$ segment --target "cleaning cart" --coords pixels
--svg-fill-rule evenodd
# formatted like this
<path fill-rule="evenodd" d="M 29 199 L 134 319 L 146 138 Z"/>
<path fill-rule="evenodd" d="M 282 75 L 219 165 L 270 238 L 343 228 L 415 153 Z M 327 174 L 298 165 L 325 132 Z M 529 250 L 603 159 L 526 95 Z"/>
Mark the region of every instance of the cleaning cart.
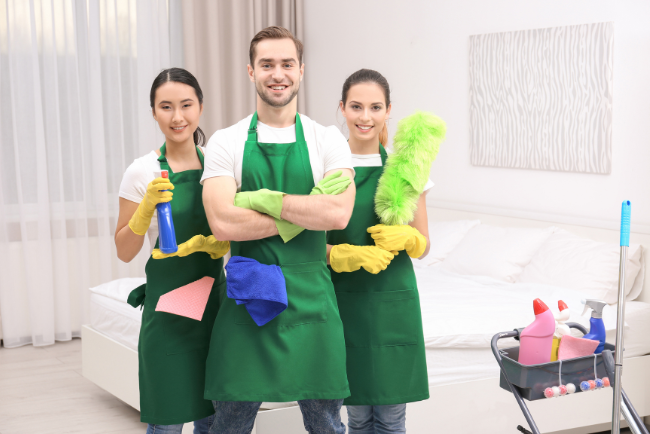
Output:
<path fill-rule="evenodd" d="M 518 340 L 523 328 L 496 334 L 491 341 L 492 351 L 500 367 L 500 387 L 508 391 L 512 392 L 529 425 L 530 431 L 521 426 L 516 426 L 520 432 L 528 434 L 541 434 L 524 400 L 531 401 L 548 397 L 583 392 L 594 388 L 607 387 L 607 379 L 614 389 L 612 428 L 612 434 L 620 434 L 620 416 L 622 412 L 633 434 L 650 434 L 621 386 L 621 374 L 623 358 L 623 333 L 625 293 L 625 266 L 630 230 L 630 201 L 625 201 L 622 206 L 621 227 L 621 250 L 619 274 L 619 287 L 617 329 L 617 347 L 606 343 L 603 353 L 534 365 L 523 365 L 518 363 L 519 347 L 498 349 L 498 340 L 512 337 Z M 588 333 L 586 328 L 576 323 L 566 323 L 571 328 L 578 329 L 583 335 Z"/>

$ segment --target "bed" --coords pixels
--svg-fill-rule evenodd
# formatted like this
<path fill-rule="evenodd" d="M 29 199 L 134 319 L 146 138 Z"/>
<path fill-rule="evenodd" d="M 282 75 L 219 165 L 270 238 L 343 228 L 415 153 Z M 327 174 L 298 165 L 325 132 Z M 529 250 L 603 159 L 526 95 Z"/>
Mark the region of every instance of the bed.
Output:
<path fill-rule="evenodd" d="M 580 300 L 595 294 L 603 298 L 611 298 L 612 281 L 602 282 L 607 276 L 588 284 L 590 292 L 558 271 L 555 281 L 540 282 L 532 265 L 549 266 L 539 254 L 551 239 L 567 244 L 562 237 L 565 231 L 595 242 L 615 244 L 618 240 L 617 231 L 555 224 L 544 222 L 433 208 L 429 208 L 430 226 L 439 228 L 436 247 L 425 261 L 416 261 L 416 270 L 421 300 L 431 399 L 410 405 L 407 414 L 407 430 L 414 433 L 436 432 L 475 433 L 479 425 L 482 433 L 517 432 L 514 427 L 525 422 L 512 396 L 498 387 L 499 370 L 489 347 L 490 338 L 497 332 L 527 325 L 532 319 L 531 299 L 539 297 L 556 311 L 558 298 L 569 304 L 572 320 L 588 326 L 588 315 L 583 317 Z M 83 375 L 133 407 L 139 408 L 137 380 L 137 341 L 141 312 L 128 306 L 125 301 L 130 289 L 143 283 L 145 279 L 122 279 L 116 283 L 95 288 L 91 296 L 91 323 L 82 328 Z M 635 251 L 626 309 L 624 386 L 641 415 L 650 415 L 650 402 L 644 396 L 650 381 L 650 338 L 650 305 L 644 277 L 648 259 L 641 248 Z M 605 429 L 611 415 L 611 390 L 563 399 L 531 403 L 530 408 L 540 428 L 545 432 L 587 433 Z M 299 409 L 291 403 L 276 404 L 265 403 L 258 416 L 254 434 L 304 433 Z M 481 245 L 504 242 L 509 236 L 518 240 L 516 253 L 500 247 L 511 254 L 512 258 L 488 258 L 487 263 L 462 255 L 481 250 L 467 241 L 472 238 Z M 609 341 L 614 341 L 615 307 L 608 306 L 603 314 Z M 650 235 L 632 233 L 632 243 L 650 246 Z M 497 228 L 524 228 L 530 231 L 499 232 Z M 514 259 L 504 267 L 488 261 Z M 475 264 L 472 270 L 462 268 L 469 262 Z M 593 245 L 581 245 L 592 250 Z M 506 341 L 503 346 L 515 345 Z"/>

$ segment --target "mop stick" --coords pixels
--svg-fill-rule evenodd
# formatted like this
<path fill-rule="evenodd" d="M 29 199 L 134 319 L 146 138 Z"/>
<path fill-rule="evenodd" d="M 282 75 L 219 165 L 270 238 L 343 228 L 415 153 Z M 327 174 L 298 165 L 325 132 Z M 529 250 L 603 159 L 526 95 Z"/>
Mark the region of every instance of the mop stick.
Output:
<path fill-rule="evenodd" d="M 627 254 L 627 250 L 629 246 L 630 226 L 631 205 L 630 201 L 624 201 L 622 205 L 621 220 L 620 243 L 619 287 L 618 288 L 618 305 L 615 356 L 615 376 L 613 405 L 612 424 L 612 434 L 620 434 L 621 394 L 621 380 L 623 361 L 623 337 L 624 319 L 625 297 L 625 267 Z"/>

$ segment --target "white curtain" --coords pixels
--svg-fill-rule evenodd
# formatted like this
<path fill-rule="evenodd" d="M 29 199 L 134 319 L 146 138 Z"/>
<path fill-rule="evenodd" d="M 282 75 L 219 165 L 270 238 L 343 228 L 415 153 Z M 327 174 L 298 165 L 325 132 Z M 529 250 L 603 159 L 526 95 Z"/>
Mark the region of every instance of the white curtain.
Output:
<path fill-rule="evenodd" d="M 0 0 L 0 318 L 4 346 L 46 345 L 80 335 L 81 325 L 88 322 L 89 288 L 116 278 L 143 275 L 147 254 L 145 250 L 128 265 L 117 260 L 113 238 L 118 210 L 118 190 L 123 172 L 134 159 L 160 146 L 164 139 L 151 115 L 148 98 L 151 83 L 160 70 L 172 66 L 182 66 L 182 25 L 179 0 Z"/>
<path fill-rule="evenodd" d="M 198 79 L 204 94 L 204 109 L 200 125 L 208 138 L 217 130 L 230 126 L 254 112 L 256 100 L 255 86 L 249 81 L 246 66 L 249 62 L 249 50 L 250 42 L 257 32 L 269 26 L 277 25 L 289 29 L 296 37 L 304 42 L 304 9 L 303 0 L 240 0 L 236 1 L 184 0 L 182 6 L 185 65 Z M 298 111 L 303 114 L 306 106 L 305 95 L 305 79 L 302 83 L 298 96 Z"/>

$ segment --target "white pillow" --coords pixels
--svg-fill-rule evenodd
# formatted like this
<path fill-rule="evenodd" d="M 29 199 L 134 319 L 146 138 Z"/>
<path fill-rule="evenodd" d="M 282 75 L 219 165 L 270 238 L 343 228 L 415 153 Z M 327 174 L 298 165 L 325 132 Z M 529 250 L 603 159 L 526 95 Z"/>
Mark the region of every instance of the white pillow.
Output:
<path fill-rule="evenodd" d="M 550 237 L 542 246 L 520 276 L 518 281 L 548 284 L 578 290 L 585 294 L 587 298 L 600 299 L 610 304 L 616 303 L 618 291 L 618 282 L 620 255 L 620 246 L 613 243 L 604 243 L 582 238 L 565 230 L 559 230 Z M 638 244 L 629 246 L 626 267 L 626 296 L 630 293 L 641 268 L 641 248 Z"/>
<path fill-rule="evenodd" d="M 92 292 L 126 303 L 129 293 L 134 289 L 147 282 L 145 278 L 122 278 L 105 283 L 90 289 Z"/>
<path fill-rule="evenodd" d="M 429 224 L 429 230 L 430 250 L 427 256 L 419 261 L 421 265 L 428 266 L 438 263 L 444 260 L 447 256 L 460 242 L 472 228 L 480 224 L 480 220 L 459 220 L 457 221 L 452 221 L 434 222 Z"/>
<path fill-rule="evenodd" d="M 542 229 L 512 228 L 497 227 L 481 224 L 470 230 L 454 250 L 447 257 L 441 265 L 442 268 L 458 274 L 487 276 L 507 282 L 514 283 L 533 256 L 546 240 L 558 228 L 552 227 Z"/>

